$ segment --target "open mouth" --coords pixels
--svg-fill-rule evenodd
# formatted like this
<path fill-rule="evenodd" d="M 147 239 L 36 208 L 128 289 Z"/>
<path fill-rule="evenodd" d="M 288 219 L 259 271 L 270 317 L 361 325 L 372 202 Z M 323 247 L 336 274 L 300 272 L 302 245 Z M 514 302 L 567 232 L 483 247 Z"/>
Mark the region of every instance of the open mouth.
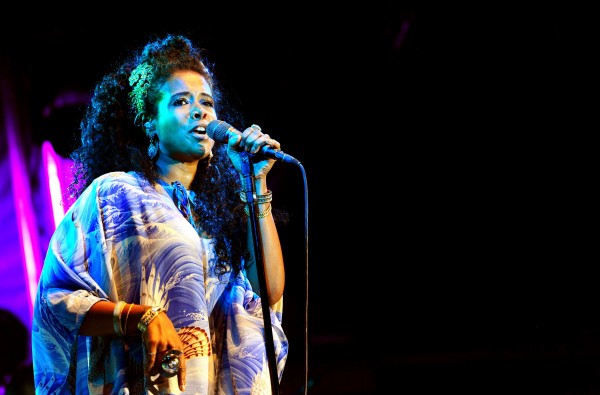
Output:
<path fill-rule="evenodd" d="M 193 133 L 202 134 L 206 134 L 206 128 L 203 126 L 198 126 L 192 130 Z"/>

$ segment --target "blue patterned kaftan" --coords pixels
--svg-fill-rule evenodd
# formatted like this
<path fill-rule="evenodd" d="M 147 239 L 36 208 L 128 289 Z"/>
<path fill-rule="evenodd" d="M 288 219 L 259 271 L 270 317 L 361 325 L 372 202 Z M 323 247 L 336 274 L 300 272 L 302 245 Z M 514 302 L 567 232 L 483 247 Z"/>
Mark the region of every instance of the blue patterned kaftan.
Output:
<path fill-rule="evenodd" d="M 95 302 L 106 300 L 164 307 L 185 345 L 187 373 L 185 394 L 271 394 L 270 376 L 263 333 L 264 325 L 260 298 L 253 292 L 244 271 L 218 278 L 210 262 L 215 253 L 211 239 L 201 238 L 177 208 L 168 192 L 161 186 L 154 187 L 136 173 L 114 172 L 98 177 L 71 207 L 51 239 L 39 283 L 32 327 L 32 348 L 34 363 L 34 378 L 37 394 L 179 394 L 176 376 L 159 385 L 154 385 L 144 378 L 143 367 L 145 352 L 140 335 L 91 337 L 77 335 L 86 313 Z M 279 379 L 281 379 L 288 351 L 288 342 L 281 325 L 282 305 L 282 301 L 271 307 L 271 321 Z"/>

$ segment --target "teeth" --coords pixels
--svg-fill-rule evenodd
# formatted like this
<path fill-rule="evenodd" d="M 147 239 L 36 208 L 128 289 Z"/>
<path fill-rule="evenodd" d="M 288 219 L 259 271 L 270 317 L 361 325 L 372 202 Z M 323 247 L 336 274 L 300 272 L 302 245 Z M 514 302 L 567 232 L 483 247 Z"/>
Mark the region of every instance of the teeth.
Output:
<path fill-rule="evenodd" d="M 206 131 L 205 127 L 198 127 L 194 129 L 195 131 L 200 132 L 204 132 Z"/>

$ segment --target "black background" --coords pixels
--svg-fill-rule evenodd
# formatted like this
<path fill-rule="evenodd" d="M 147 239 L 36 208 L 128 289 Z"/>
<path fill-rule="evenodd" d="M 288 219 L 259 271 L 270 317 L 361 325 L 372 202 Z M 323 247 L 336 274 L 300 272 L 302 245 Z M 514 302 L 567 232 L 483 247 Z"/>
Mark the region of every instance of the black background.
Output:
<path fill-rule="evenodd" d="M 585 120 L 592 111 L 593 30 L 588 11 L 552 5 L 536 9 L 432 10 L 397 1 L 324 9 L 313 3 L 216 7 L 181 5 L 164 12 L 119 14 L 100 10 L 87 17 L 49 19 L 12 35 L 3 33 L 10 58 L 24 76 L 31 107 L 33 142 L 50 139 L 58 151 L 68 152 L 80 118 L 79 105 L 43 110 L 64 90 L 85 92 L 130 49 L 145 43 L 151 34 L 185 33 L 208 50 L 219 76 L 245 117 L 238 130 L 255 122 L 282 144 L 282 149 L 301 161 L 306 175 L 307 192 L 300 168 L 278 164 L 269 176 L 275 203 L 291 213 L 291 223 L 280 231 L 285 250 L 287 281 L 283 324 L 290 338 L 290 356 L 282 384 L 283 394 L 300 393 L 304 374 L 304 339 L 308 325 L 309 375 L 312 394 L 432 393 L 439 390 L 479 393 L 544 394 L 600 394 L 600 359 L 596 254 L 589 252 L 594 227 L 590 185 L 586 138 L 594 131 Z M 305 192 L 308 197 L 308 245 L 305 236 Z M 308 324 L 304 317 L 308 297 Z"/>

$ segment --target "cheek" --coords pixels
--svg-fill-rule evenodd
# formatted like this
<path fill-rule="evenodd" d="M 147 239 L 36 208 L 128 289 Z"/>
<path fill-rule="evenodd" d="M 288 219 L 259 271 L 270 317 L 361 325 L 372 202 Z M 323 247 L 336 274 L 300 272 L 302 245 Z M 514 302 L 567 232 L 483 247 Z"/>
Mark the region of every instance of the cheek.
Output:
<path fill-rule="evenodd" d="M 171 134 L 179 129 L 182 124 L 186 120 L 185 116 L 181 115 L 180 113 L 174 112 L 173 113 L 169 112 L 170 113 L 164 113 L 160 114 L 157 118 L 158 122 L 158 128 L 162 134 L 166 135 Z"/>

